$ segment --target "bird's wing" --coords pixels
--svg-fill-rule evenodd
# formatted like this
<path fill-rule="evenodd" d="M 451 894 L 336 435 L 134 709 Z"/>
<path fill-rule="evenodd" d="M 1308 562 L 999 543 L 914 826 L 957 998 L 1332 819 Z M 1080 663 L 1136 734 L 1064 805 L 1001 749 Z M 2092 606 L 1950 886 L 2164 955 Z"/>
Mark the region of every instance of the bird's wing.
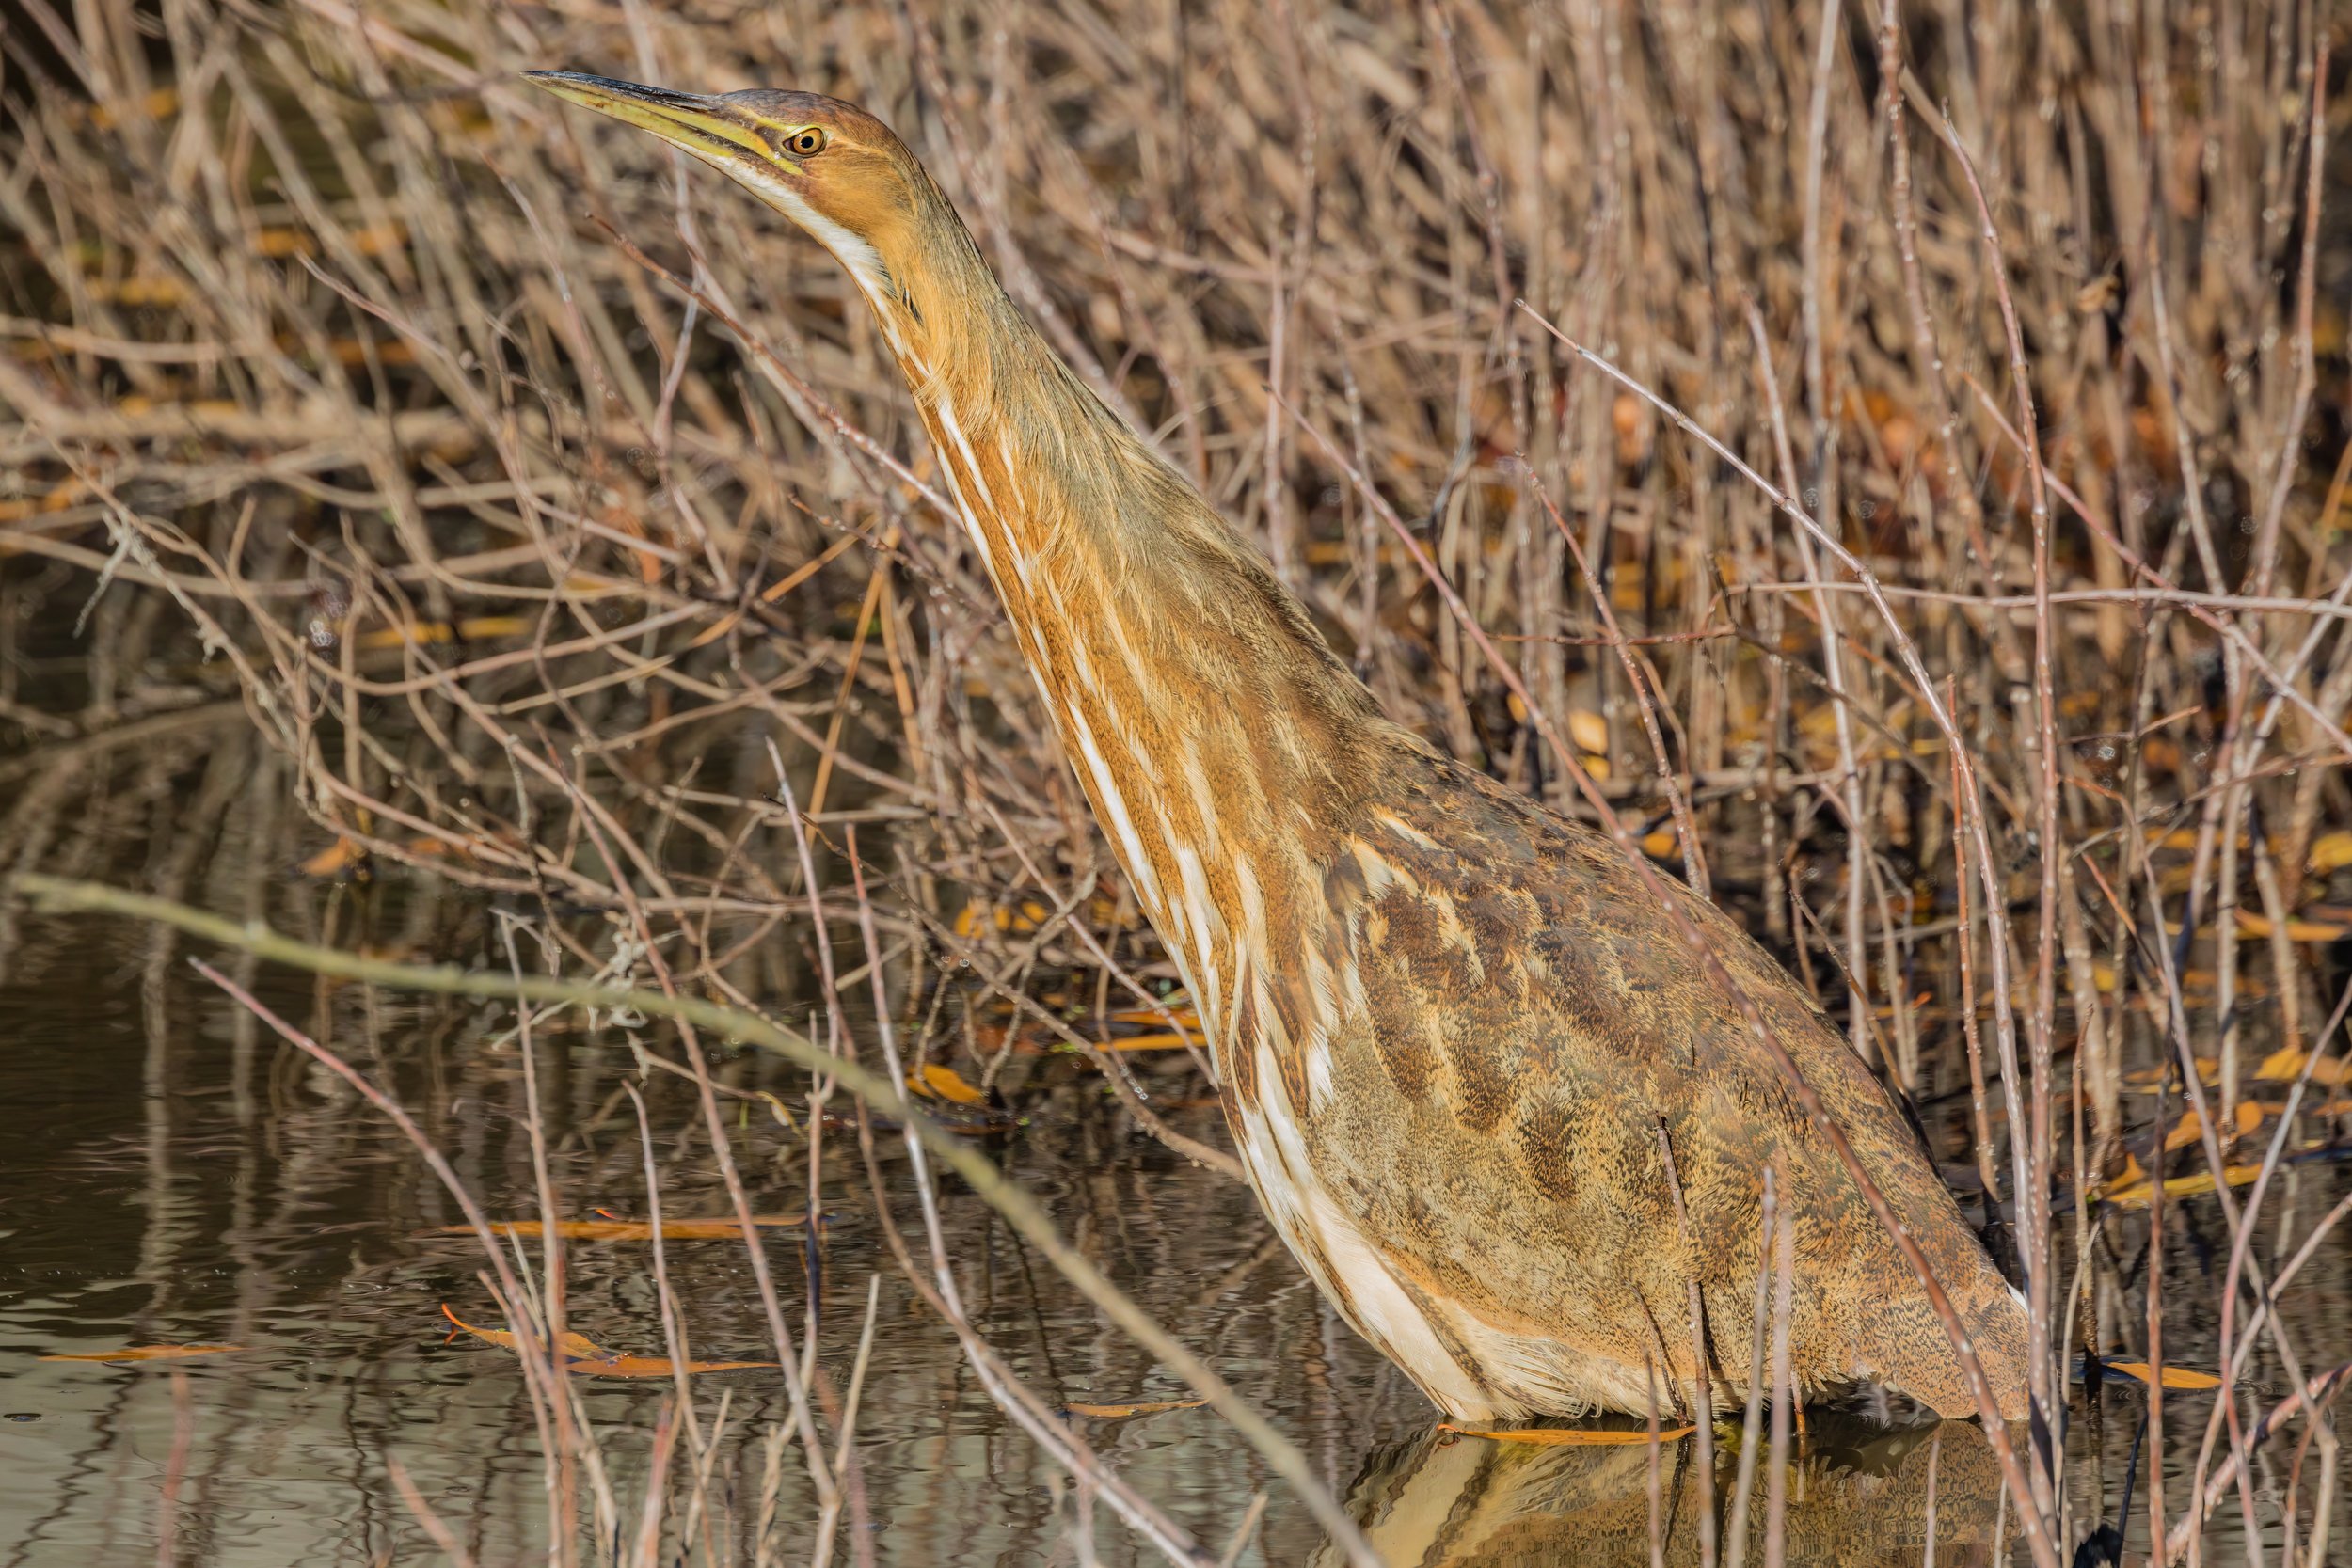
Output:
<path fill-rule="evenodd" d="M 1352 846 L 1350 936 L 1363 996 L 1358 1026 L 1336 1032 L 1328 1091 L 1315 1110 L 1317 1164 L 1415 1290 L 1458 1304 L 1500 1335 L 1552 1335 L 1641 1365 L 1645 1353 L 1689 1368 L 1688 1282 L 1697 1279 L 1708 1304 L 1712 1354 L 1745 1366 L 1766 1168 L 1797 1218 L 1799 1319 L 1817 1324 L 1822 1382 L 1877 1373 L 1946 1408 L 1951 1385 L 1910 1369 L 1950 1354 L 1915 1278 L 1743 1018 L 1699 964 L 1642 879 L 1605 838 L 1446 764 L 1424 783 L 1407 783 Z M 1724 915 L 1674 883 L 1675 894 L 1788 1053 L 1959 1302 L 2004 1321 L 2014 1306 L 1894 1101 L 1785 972 Z M 1684 1200 L 1678 1215 L 1667 1172 L 1668 1149 Z"/>

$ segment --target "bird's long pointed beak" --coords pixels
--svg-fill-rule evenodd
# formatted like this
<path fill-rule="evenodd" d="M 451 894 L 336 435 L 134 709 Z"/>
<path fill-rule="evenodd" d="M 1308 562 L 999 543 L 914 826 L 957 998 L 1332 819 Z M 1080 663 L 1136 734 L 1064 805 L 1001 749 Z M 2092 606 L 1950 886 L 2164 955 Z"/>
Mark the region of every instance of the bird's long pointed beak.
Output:
<path fill-rule="evenodd" d="M 685 93 L 583 73 L 564 71 L 531 71 L 524 74 L 531 83 L 557 96 L 644 130 L 683 150 L 714 163 L 748 154 L 765 163 L 773 163 L 774 150 L 733 105 L 719 98 Z"/>

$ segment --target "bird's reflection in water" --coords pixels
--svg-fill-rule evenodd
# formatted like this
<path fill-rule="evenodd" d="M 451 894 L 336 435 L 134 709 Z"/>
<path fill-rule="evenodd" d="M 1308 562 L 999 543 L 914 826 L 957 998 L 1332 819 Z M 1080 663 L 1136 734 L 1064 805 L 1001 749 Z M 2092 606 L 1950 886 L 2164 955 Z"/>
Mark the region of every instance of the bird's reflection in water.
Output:
<path fill-rule="evenodd" d="M 1645 1568 L 1651 1560 L 1647 1446 L 1559 1447 L 1457 1439 L 1434 1432 L 1374 1451 L 1351 1491 L 1347 1504 L 1388 1568 Z M 1937 1568 L 1974 1568 L 1994 1562 L 2001 1510 L 1998 1465 L 1979 1427 L 1958 1421 L 1898 1432 L 1818 1415 L 1789 1478 L 1784 1541 L 1788 1564 L 1918 1568 L 1932 1523 Z M 1667 1564 L 1700 1562 L 1695 1448 L 1685 1440 L 1660 1452 L 1660 1506 Z M 1764 1561 L 1766 1455 L 1758 1455 L 1746 1561 Z M 1728 1544 L 1737 1457 L 1721 1453 L 1716 1491 L 1721 1540 Z M 1343 1560 L 1327 1544 L 1317 1567 Z"/>

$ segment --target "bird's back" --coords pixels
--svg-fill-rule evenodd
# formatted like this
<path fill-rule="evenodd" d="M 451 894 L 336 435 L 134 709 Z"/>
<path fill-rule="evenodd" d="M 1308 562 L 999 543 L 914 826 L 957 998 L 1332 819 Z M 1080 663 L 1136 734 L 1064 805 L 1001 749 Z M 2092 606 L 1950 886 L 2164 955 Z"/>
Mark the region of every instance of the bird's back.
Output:
<path fill-rule="evenodd" d="M 1328 1061 L 1240 1076 L 1232 1123 L 1253 1175 L 1295 1248 L 1364 1331 L 1452 1411 L 1472 1418 L 1647 1406 L 1645 1359 L 1675 1386 L 1691 1380 L 1688 1281 L 1696 1276 L 1705 1297 L 1713 1385 L 1744 1392 L 1766 1169 L 1796 1218 L 1795 1370 L 1808 1394 L 1882 1380 L 1950 1417 L 1976 1407 L 1923 1290 L 1768 1057 L 1613 845 L 1458 764 L 1401 745 L 1382 788 L 1356 812 L 1326 876 L 1333 945 L 1343 947 L 1356 998 L 1318 1042 Z M 1724 914 L 1677 886 L 1677 895 L 1768 1021 L 1915 1236 L 1962 1315 L 2008 1412 L 2023 1413 L 2025 1317 L 1887 1094 L 1782 970 Z M 1670 1148 L 1688 1212 L 1677 1219 L 1663 1152 Z"/>

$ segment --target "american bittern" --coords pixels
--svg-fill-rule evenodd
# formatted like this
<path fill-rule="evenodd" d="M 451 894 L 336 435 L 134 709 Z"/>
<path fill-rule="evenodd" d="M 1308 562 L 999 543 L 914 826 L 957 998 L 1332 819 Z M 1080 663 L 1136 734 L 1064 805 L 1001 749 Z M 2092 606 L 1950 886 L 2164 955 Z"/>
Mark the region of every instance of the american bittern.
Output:
<path fill-rule="evenodd" d="M 1612 843 L 1434 749 L 1394 721 L 1327 647 L 1306 610 L 1190 485 L 1085 387 L 1006 295 L 948 200 L 896 135 L 862 109 L 820 95 L 757 89 L 706 97 L 553 71 L 532 78 L 550 92 L 644 129 L 736 179 L 823 244 L 864 293 L 907 379 L 953 497 L 1097 816 L 1211 1036 L 1228 1124 L 1262 1204 L 1299 1261 L 1358 1330 L 1453 1417 L 1473 1420 L 1652 1407 L 1655 1367 L 1687 1401 L 1698 1386 L 1745 1392 L 1763 1170 L 1774 1167 L 1796 1227 L 1792 1375 L 1807 1395 L 1883 1382 L 1951 1417 L 1979 1410 L 1941 1321 L 1848 1171 L 1811 1132 L 1783 1076 Z M 1756 1002 L 1927 1257 L 2010 1418 L 2025 1407 L 2026 1320 L 1885 1091 L 1773 960 L 1708 902 L 1676 891 L 1737 982 Z M 1695 1279 L 1711 1338 L 1703 1369 L 1682 1329 Z M 1677 1219 L 1660 1129 L 1688 1203 Z"/>

